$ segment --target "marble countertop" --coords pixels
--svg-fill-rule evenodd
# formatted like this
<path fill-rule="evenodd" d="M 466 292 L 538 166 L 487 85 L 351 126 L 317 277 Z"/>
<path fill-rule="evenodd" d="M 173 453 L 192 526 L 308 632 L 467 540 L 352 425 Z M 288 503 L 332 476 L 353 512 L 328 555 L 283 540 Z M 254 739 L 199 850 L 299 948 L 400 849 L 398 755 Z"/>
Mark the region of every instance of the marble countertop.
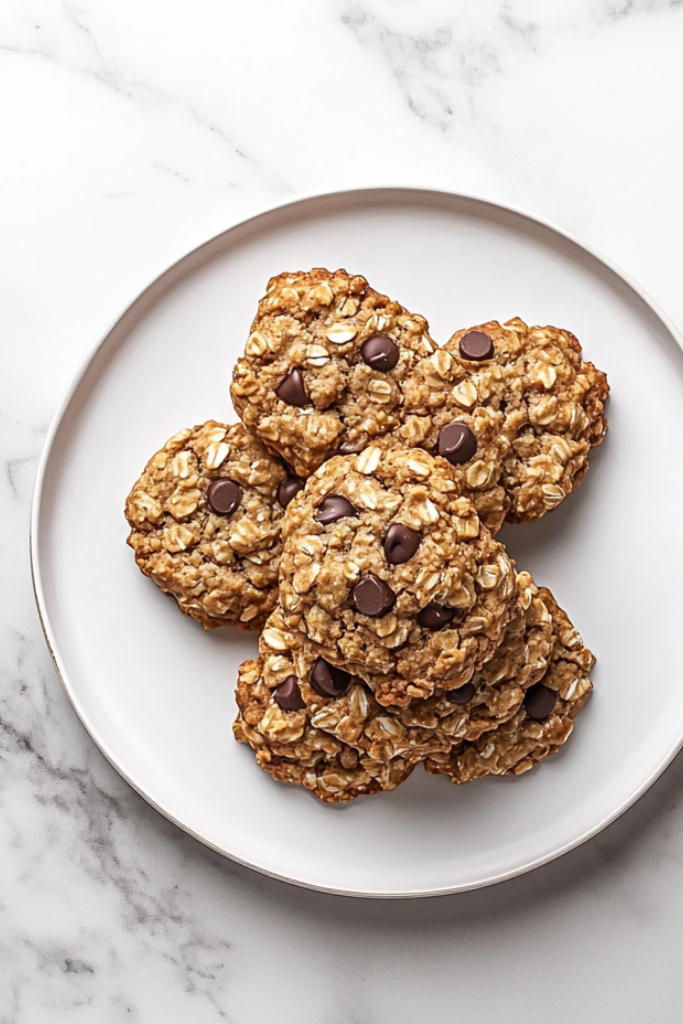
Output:
<path fill-rule="evenodd" d="M 99 753 L 70 708 L 43 641 L 30 584 L 27 533 L 33 478 L 47 426 L 65 387 L 104 327 L 160 269 L 193 246 L 264 206 L 304 192 L 391 182 L 465 191 L 528 208 L 594 245 L 636 278 L 681 328 L 683 324 L 680 99 L 683 89 L 683 3 L 679 0 L 507 0 L 290 0 L 289 4 L 162 0 L 6 0 L 0 12 L 1 263 L 0 506 L 3 587 L 0 592 L 0 1024 L 228 1021 L 232 1024 L 414 1024 L 428 1020 L 674 1023 L 683 1003 L 678 951 L 683 937 L 683 761 L 680 756 L 640 802 L 595 840 L 533 873 L 488 889 L 429 900 L 382 902 L 333 897 L 289 887 L 226 861 L 176 829 L 129 789 Z"/>

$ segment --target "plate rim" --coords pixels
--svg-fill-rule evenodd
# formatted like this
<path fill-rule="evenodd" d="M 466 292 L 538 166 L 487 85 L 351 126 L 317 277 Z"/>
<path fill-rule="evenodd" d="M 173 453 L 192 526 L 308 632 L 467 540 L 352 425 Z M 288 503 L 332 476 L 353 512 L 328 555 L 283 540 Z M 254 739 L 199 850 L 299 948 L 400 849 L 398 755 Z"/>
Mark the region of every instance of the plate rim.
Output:
<path fill-rule="evenodd" d="M 481 880 L 449 886 L 407 891 L 362 891 L 323 885 L 287 875 L 241 857 L 217 845 L 177 818 L 170 810 L 152 797 L 117 761 L 80 704 L 59 651 L 45 598 L 40 563 L 40 527 L 46 474 L 57 435 L 74 398 L 96 358 L 125 316 L 187 260 L 197 256 L 237 230 L 289 207 L 304 207 L 312 202 L 345 198 L 350 201 L 374 194 L 414 197 L 463 201 L 479 207 L 514 215 L 531 225 L 543 228 L 586 253 L 623 282 L 649 309 L 663 325 L 683 354 L 683 334 L 647 291 L 616 263 L 595 247 L 549 219 L 537 215 L 522 207 L 473 193 L 409 185 L 396 184 L 363 186 L 301 193 L 268 205 L 239 220 L 184 252 L 148 281 L 112 320 L 85 355 L 57 405 L 46 434 L 36 473 L 30 510 L 29 553 L 31 580 L 41 629 L 58 676 L 70 704 L 89 737 L 122 779 L 151 806 L 180 829 L 208 848 L 234 862 L 277 880 L 310 890 L 338 896 L 374 899 L 397 899 L 424 898 L 465 892 L 494 885 L 530 872 L 565 855 L 604 830 L 638 801 L 666 770 L 683 746 L 683 733 L 666 753 L 660 763 L 631 795 L 595 825 L 553 851 Z"/>

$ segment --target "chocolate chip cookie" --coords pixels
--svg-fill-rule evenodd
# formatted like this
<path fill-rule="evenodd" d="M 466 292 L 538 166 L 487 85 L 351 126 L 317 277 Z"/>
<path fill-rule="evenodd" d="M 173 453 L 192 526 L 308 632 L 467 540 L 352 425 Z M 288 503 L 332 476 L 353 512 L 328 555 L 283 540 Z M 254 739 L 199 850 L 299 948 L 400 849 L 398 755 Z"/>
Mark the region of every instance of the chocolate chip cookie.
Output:
<path fill-rule="evenodd" d="M 609 391 L 605 374 L 583 360 L 580 343 L 570 332 L 552 327 L 530 327 L 517 318 L 502 325 L 495 321 L 457 332 L 442 349 L 421 360 L 404 386 L 403 422 L 396 435 L 405 443 L 420 446 L 449 460 L 458 476 L 464 480 L 482 521 L 495 533 L 504 520 L 515 523 L 536 520 L 560 503 L 582 479 L 588 467 L 589 450 L 602 441 L 608 426 L 603 414 Z"/>
<path fill-rule="evenodd" d="M 401 758 L 377 759 L 338 739 L 330 732 L 317 728 L 301 694 L 299 684 L 293 675 L 285 679 L 274 691 L 265 683 L 261 660 L 249 660 L 240 667 L 236 697 L 240 712 L 232 728 L 236 739 L 249 745 L 254 752 L 259 766 L 278 781 L 301 785 L 325 802 L 345 802 L 360 796 L 393 789 L 408 777 L 415 765 Z M 352 706 L 354 698 L 350 695 L 349 702 Z"/>
<path fill-rule="evenodd" d="M 181 610 L 209 629 L 230 624 L 245 629 L 260 629 L 276 603 L 281 546 L 281 520 L 290 497 L 286 468 L 240 424 L 229 426 L 212 421 L 177 433 L 151 459 L 126 500 L 125 513 L 132 530 L 128 538 L 139 568 L 164 591 L 174 596 Z"/>
<path fill-rule="evenodd" d="M 453 742 L 445 735 L 437 735 L 434 728 L 435 720 L 403 725 L 398 708 L 385 708 L 378 704 L 368 685 L 359 677 L 330 663 L 318 653 L 318 649 L 299 633 L 288 629 L 279 605 L 268 619 L 259 642 L 259 670 L 261 678 L 270 691 L 272 700 L 285 710 L 292 710 L 290 703 L 307 710 L 312 725 L 374 760 L 386 762 L 398 757 L 413 763 L 422 760 L 431 753 L 447 752 Z"/>
<path fill-rule="evenodd" d="M 546 756 L 556 753 L 567 740 L 573 729 L 573 718 L 586 702 L 592 689 L 592 684 L 588 674 L 595 660 L 564 612 L 545 588 L 541 588 L 540 596 L 552 615 L 552 650 L 547 670 L 539 680 L 526 691 L 522 707 L 510 720 L 481 735 L 474 741 L 467 741 L 455 746 L 450 754 L 430 757 L 425 762 L 426 770 L 433 774 L 446 774 L 454 783 L 463 783 L 485 775 L 518 775 L 528 770 Z"/>
<path fill-rule="evenodd" d="M 474 674 L 469 682 L 460 687 L 439 692 L 425 701 L 415 700 L 398 714 L 403 725 L 431 722 L 434 733 L 433 741 L 435 745 L 447 737 L 453 745 L 465 740 L 473 740 L 511 718 L 521 707 L 526 693 L 546 672 L 552 648 L 552 616 L 545 597 L 548 591 L 538 589 L 528 573 L 522 571 L 517 578 L 519 593 L 516 614 L 506 628 L 502 642 L 491 658 Z"/>
<path fill-rule="evenodd" d="M 428 697 L 438 688 L 451 689 L 468 683 L 473 673 L 494 653 L 515 610 L 517 581 L 512 561 L 479 520 L 471 502 L 461 495 L 448 463 L 421 450 L 397 447 L 385 449 L 371 446 L 356 456 L 336 456 L 322 465 L 288 509 L 283 525 L 283 553 L 280 578 L 280 598 L 287 627 L 317 646 L 319 655 L 338 667 L 349 670 L 366 680 L 379 703 L 405 705 L 416 697 Z"/>
<path fill-rule="evenodd" d="M 363 276 L 314 268 L 311 272 L 284 273 L 270 280 L 266 295 L 260 302 L 243 355 L 234 368 L 231 394 L 235 409 L 246 426 L 260 437 L 270 450 L 281 455 L 299 476 L 306 477 L 334 453 L 358 452 L 373 439 L 398 427 L 403 395 L 403 381 L 421 358 L 436 350 L 425 319 L 371 288 Z"/>
<path fill-rule="evenodd" d="M 319 654 L 319 648 L 298 632 L 288 629 L 280 606 L 276 607 L 266 623 L 259 642 L 262 676 L 273 692 L 286 681 L 294 682 L 317 727 L 330 731 L 346 743 L 356 745 L 377 757 L 392 757 L 398 754 L 412 760 L 421 760 L 431 752 L 447 750 L 456 739 L 473 739 L 517 711 L 529 686 L 536 682 L 546 670 L 551 647 L 551 615 L 529 574 L 518 574 L 518 596 L 515 614 L 506 628 L 502 641 L 492 657 L 460 688 L 436 691 L 434 696 L 425 699 L 415 698 L 405 707 L 377 705 L 369 685 L 350 672 L 333 665 Z M 371 723 L 381 716 L 382 732 L 372 728 Z M 384 755 L 370 743 L 384 742 Z M 359 686 L 367 692 L 364 697 L 357 696 Z"/>
<path fill-rule="evenodd" d="M 550 651 L 551 616 L 529 574 L 519 576 L 518 610 L 494 656 L 464 686 L 423 699 L 414 699 L 405 707 L 384 707 L 378 704 L 365 681 L 327 662 L 299 635 L 288 630 L 279 607 L 270 616 L 259 641 L 259 658 L 242 666 L 237 692 L 239 712 L 235 727 L 235 737 L 251 746 L 261 767 L 281 780 L 306 785 L 323 799 L 350 799 L 367 792 L 391 788 L 408 775 L 409 767 L 428 758 L 444 758 L 466 738 L 472 740 L 511 716 L 521 707 L 525 692 L 545 671 Z"/>

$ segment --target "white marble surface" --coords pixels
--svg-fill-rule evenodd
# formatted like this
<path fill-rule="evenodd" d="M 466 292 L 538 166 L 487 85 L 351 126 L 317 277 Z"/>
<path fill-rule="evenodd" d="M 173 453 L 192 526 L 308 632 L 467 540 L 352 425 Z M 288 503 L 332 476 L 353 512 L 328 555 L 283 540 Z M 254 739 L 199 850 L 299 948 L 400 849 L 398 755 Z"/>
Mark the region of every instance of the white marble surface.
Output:
<path fill-rule="evenodd" d="M 296 193 L 365 184 L 415 184 L 469 191 L 527 207 L 591 242 L 632 274 L 683 328 L 680 97 L 683 86 L 683 3 L 679 0 L 510 0 L 292 0 L 288 3 L 157 0 L 6 0 L 0 9 L 0 345 L 0 521 L 2 525 L 0 627 L 0 1024 L 226 1021 L 236 1024 L 412 1024 L 429 1020 L 678 1023 L 683 1001 L 678 963 L 683 930 L 683 822 L 681 757 L 632 810 L 595 840 L 551 865 L 493 889 L 433 900 L 384 903 L 327 897 L 278 884 L 211 854 L 152 811 L 109 767 L 74 717 L 49 659 L 34 610 L 28 563 L 27 526 L 34 473 L 46 428 L 62 392 L 103 327 L 171 258 L 262 206 Z"/>

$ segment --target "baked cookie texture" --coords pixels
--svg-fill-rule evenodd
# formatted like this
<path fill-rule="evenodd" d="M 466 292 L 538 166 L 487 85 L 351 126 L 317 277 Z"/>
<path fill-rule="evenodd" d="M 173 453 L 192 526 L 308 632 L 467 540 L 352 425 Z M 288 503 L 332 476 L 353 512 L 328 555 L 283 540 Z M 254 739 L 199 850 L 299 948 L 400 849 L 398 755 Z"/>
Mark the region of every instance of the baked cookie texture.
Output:
<path fill-rule="evenodd" d="M 253 322 L 244 354 L 234 367 L 231 394 L 235 409 L 246 426 L 272 451 L 282 456 L 299 476 L 306 477 L 332 454 L 359 451 L 373 439 L 399 427 L 405 380 L 421 358 L 435 351 L 436 345 L 429 336 L 427 320 L 372 289 L 364 277 L 341 270 L 333 272 L 320 268 L 307 272 L 285 273 L 271 279 Z"/>
<path fill-rule="evenodd" d="M 212 421 L 177 433 L 152 457 L 126 500 L 125 513 L 131 528 L 127 543 L 133 548 L 138 567 L 162 589 L 175 598 L 182 612 L 196 619 L 206 630 L 228 624 L 251 630 L 260 629 L 275 605 L 278 592 L 278 573 L 281 554 L 281 523 L 284 511 L 278 499 L 278 489 L 288 474 L 280 461 L 269 453 L 262 443 L 240 424 L 229 426 Z"/>
<path fill-rule="evenodd" d="M 420 764 L 458 784 L 486 775 L 519 775 L 562 746 L 590 692 L 593 657 L 551 594 L 515 567 L 495 535 L 504 522 L 531 522 L 558 505 L 586 474 L 589 452 L 606 434 L 607 377 L 584 359 L 575 336 L 555 327 L 529 327 L 519 319 L 491 322 L 456 332 L 442 349 L 434 345 L 425 319 L 376 291 L 359 275 L 317 269 L 273 277 L 258 309 L 243 356 L 234 369 L 231 394 L 242 423 L 231 426 L 212 421 L 176 434 L 149 462 L 125 503 L 131 544 L 140 569 L 207 629 L 226 624 L 261 631 L 258 657 L 240 666 L 234 736 L 252 748 L 260 767 L 277 780 L 302 786 L 327 803 L 394 789 Z"/>
<path fill-rule="evenodd" d="M 236 696 L 239 712 L 233 728 L 235 738 L 251 747 L 261 768 L 278 781 L 301 785 L 325 802 L 344 802 L 356 797 L 393 789 L 411 774 L 415 764 L 398 757 L 390 759 L 376 758 L 338 739 L 330 733 L 316 727 L 313 716 L 305 706 L 288 710 L 280 707 L 264 679 L 260 659 L 246 661 L 240 668 Z M 349 697 L 351 722 L 356 700 Z"/>
<path fill-rule="evenodd" d="M 607 427 L 603 409 L 609 393 L 606 375 L 582 359 L 581 345 L 570 332 L 552 327 L 529 327 L 517 317 L 501 325 L 497 320 L 456 332 L 444 347 L 419 362 L 404 387 L 403 423 L 396 434 L 401 442 L 445 455 L 453 464 L 455 473 L 463 479 L 482 519 L 494 533 L 505 520 L 515 523 L 534 521 L 555 507 L 577 486 L 587 471 L 589 450 L 603 440 Z M 453 449 L 452 434 L 466 434 Z"/>
<path fill-rule="evenodd" d="M 545 757 L 558 752 L 573 731 L 573 719 L 585 704 L 593 687 L 588 674 L 595 661 L 592 652 L 585 647 L 580 635 L 547 589 L 541 587 L 540 594 L 552 617 L 552 649 L 547 669 L 538 682 L 527 690 L 522 706 L 511 719 L 492 730 L 481 734 L 475 741 L 465 741 L 455 746 L 449 754 L 432 756 L 425 760 L 425 768 L 429 773 L 446 775 L 455 783 L 463 783 L 487 775 L 518 775 L 530 769 Z"/>
<path fill-rule="evenodd" d="M 417 763 L 427 760 L 429 771 L 447 774 L 463 750 L 477 749 L 475 743 L 483 734 L 487 746 L 492 736 L 504 735 L 505 722 L 518 722 L 525 698 L 547 674 L 551 652 L 556 651 L 556 607 L 548 591 L 538 590 L 527 572 L 519 576 L 518 609 L 496 654 L 473 677 L 470 683 L 454 691 L 439 691 L 429 698 L 412 700 L 408 706 L 379 706 L 367 684 L 358 677 L 335 668 L 286 627 L 280 608 L 274 609 L 259 642 L 259 658 L 241 666 L 237 694 L 239 712 L 234 728 L 236 738 L 252 747 L 260 766 L 278 780 L 306 786 L 324 800 L 347 800 L 362 794 L 396 787 Z M 556 731 L 555 722 L 546 727 Z"/>
<path fill-rule="evenodd" d="M 445 691 L 440 687 L 430 699 L 412 699 L 406 707 L 377 705 L 369 683 L 331 664 L 319 654 L 319 649 L 299 633 L 288 629 L 281 609 L 278 605 L 264 626 L 259 645 L 262 675 L 269 689 L 274 690 L 293 677 L 303 700 L 314 718 L 314 724 L 352 745 L 359 742 L 375 756 L 380 756 L 378 750 L 371 751 L 365 726 L 361 743 L 358 725 L 385 715 L 393 716 L 393 726 L 385 726 L 385 736 L 376 735 L 371 742 L 393 738 L 381 757 L 400 755 L 420 760 L 431 751 L 450 748 L 455 738 L 473 739 L 499 722 L 511 717 L 520 708 L 526 689 L 541 677 L 547 668 L 551 647 L 551 615 L 528 572 L 518 575 L 518 597 L 515 612 L 494 655 L 461 687 Z M 367 692 L 362 702 L 353 696 L 359 686 Z"/>
<path fill-rule="evenodd" d="M 379 704 L 365 681 L 349 672 L 336 667 L 319 655 L 317 649 L 296 632 L 288 630 L 281 609 L 277 606 L 265 625 L 259 644 L 259 676 L 267 688 L 267 700 L 255 714 L 253 701 L 245 705 L 252 708 L 250 723 L 267 738 L 271 728 L 269 706 L 277 705 L 282 711 L 273 712 L 279 720 L 284 712 L 285 721 L 290 709 L 286 700 L 282 706 L 281 696 L 283 692 L 296 694 L 295 702 L 305 711 L 312 726 L 327 733 L 373 760 L 388 762 L 398 757 L 414 765 L 430 754 L 448 751 L 453 742 L 445 735 L 439 735 L 434 729 L 436 719 L 403 723 L 399 707 L 386 708 Z"/>
<path fill-rule="evenodd" d="M 415 701 L 401 715 L 403 722 L 409 715 L 423 720 L 425 715 L 436 715 L 435 737 L 447 736 L 451 746 L 463 740 L 475 740 L 482 734 L 509 720 L 520 709 L 527 691 L 542 678 L 547 669 L 552 648 L 552 619 L 546 592 L 538 589 L 529 573 L 523 572 L 517 575 L 518 598 L 514 616 L 506 628 L 502 642 L 496 651 L 473 676 L 469 682 L 458 689 L 441 692 L 423 702 Z"/>
<path fill-rule="evenodd" d="M 518 584 L 514 566 L 502 545 L 482 525 L 471 502 L 463 496 L 447 462 L 416 449 L 369 447 L 357 455 L 333 457 L 320 467 L 289 506 L 283 524 L 283 551 L 280 576 L 280 599 L 287 628 L 304 636 L 326 660 L 365 679 L 379 704 L 408 704 L 413 698 L 430 696 L 437 687 L 452 688 L 468 683 L 473 673 L 494 654 L 515 611 Z"/>

